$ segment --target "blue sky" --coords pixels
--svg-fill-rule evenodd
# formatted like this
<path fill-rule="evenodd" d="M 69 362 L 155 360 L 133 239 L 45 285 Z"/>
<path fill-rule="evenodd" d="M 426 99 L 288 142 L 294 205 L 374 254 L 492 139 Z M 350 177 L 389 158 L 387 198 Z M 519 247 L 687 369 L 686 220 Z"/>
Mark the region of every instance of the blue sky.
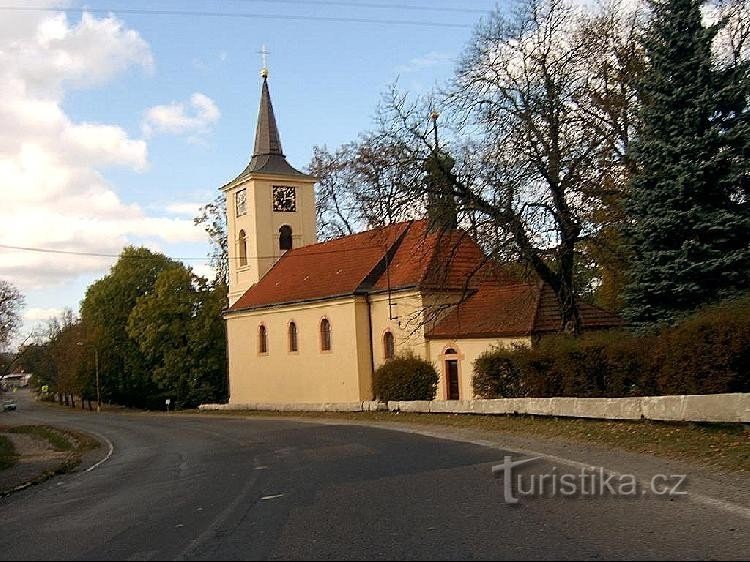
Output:
<path fill-rule="evenodd" d="M 402 89 L 418 93 L 448 79 L 480 16 L 495 7 L 495 1 L 346 0 L 328 3 L 312 0 L 278 2 L 249 0 L 219 1 L 188 0 L 79 2 L 9 0 L 4 6 L 44 6 L 50 11 L 0 11 L 0 92 L 0 120 L 7 124 L 0 133 L 0 192 L 5 203 L 0 228 L 0 244 L 113 254 L 127 243 L 143 244 L 174 256 L 204 257 L 208 249 L 204 239 L 190 224 L 198 205 L 212 200 L 219 187 L 243 169 L 251 152 L 260 86 L 260 46 L 268 46 L 271 93 L 286 155 L 296 168 L 307 165 L 314 145 L 339 146 L 369 126 L 381 92 L 398 77 Z M 76 309 L 87 285 L 107 272 L 113 259 L 38 254 L 0 249 L 0 277 L 15 283 L 27 296 L 27 327 L 67 306 Z M 292 19 L 135 14 L 117 9 L 227 12 L 300 18 Z M 408 20 L 446 24 L 443 28 L 391 23 L 324 21 L 310 18 L 348 18 L 382 20 Z M 206 265 L 200 260 L 188 262 L 202 273 Z"/>

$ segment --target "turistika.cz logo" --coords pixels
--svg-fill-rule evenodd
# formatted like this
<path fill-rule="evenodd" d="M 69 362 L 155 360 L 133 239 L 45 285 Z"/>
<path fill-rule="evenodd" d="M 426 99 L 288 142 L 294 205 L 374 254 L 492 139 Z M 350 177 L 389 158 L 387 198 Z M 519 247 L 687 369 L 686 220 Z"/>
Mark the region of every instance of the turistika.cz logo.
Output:
<path fill-rule="evenodd" d="M 505 456 L 503 463 L 492 467 L 492 472 L 495 477 L 503 479 L 504 498 L 506 503 L 515 504 L 519 502 L 519 498 L 542 497 L 637 497 L 649 495 L 672 498 L 687 495 L 685 488 L 687 476 L 658 474 L 653 476 L 649 482 L 645 484 L 632 474 L 621 474 L 607 471 L 601 467 L 583 467 L 577 472 L 561 471 L 555 466 L 543 473 L 523 474 L 513 469 L 538 461 L 543 457 L 530 458 L 513 461 L 511 456 Z"/>

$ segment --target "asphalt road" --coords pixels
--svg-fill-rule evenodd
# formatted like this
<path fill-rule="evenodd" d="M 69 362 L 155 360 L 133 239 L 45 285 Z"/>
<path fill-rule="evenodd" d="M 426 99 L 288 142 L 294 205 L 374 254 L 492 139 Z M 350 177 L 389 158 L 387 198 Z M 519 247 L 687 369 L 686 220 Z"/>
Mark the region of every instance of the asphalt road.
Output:
<path fill-rule="evenodd" d="M 504 480 L 493 478 L 491 468 L 510 454 L 495 449 L 362 426 L 310 424 L 283 420 L 250 420 L 168 415 L 74 413 L 36 405 L 21 397 L 18 411 L 1 421 L 59 424 L 95 432 L 113 443 L 112 457 L 91 471 L 62 476 L 0 500 L 0 559 L 130 560 L 181 559 L 707 559 L 746 558 L 750 550 L 750 522 L 746 516 L 676 498 L 592 496 L 523 498 L 514 506 L 504 500 Z M 528 475 L 560 472 L 550 460 L 528 464 Z"/>

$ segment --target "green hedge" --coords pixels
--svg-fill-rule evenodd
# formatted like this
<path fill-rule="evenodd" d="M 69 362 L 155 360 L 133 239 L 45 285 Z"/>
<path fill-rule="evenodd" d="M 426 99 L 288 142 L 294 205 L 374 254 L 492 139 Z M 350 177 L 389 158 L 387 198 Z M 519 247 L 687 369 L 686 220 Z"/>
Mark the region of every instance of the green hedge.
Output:
<path fill-rule="evenodd" d="M 375 371 L 373 379 L 373 390 L 376 398 L 385 401 L 433 400 L 436 394 L 438 381 L 438 375 L 433 365 L 429 362 L 412 355 L 397 357 L 388 361 Z"/>
<path fill-rule="evenodd" d="M 562 335 L 543 338 L 535 347 L 490 351 L 479 357 L 474 365 L 474 392 L 480 398 L 573 396 L 586 397 L 610 397 L 679 394 L 705 394 L 727 392 L 750 392 L 750 296 L 708 308 L 687 318 L 677 325 L 652 334 L 636 334 L 622 330 L 593 333 L 577 338 Z"/>

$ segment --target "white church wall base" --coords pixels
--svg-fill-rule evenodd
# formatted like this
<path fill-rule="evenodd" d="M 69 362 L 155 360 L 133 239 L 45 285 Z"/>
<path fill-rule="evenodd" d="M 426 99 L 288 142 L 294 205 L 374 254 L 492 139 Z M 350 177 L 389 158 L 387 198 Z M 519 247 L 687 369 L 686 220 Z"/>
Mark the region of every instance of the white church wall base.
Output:
<path fill-rule="evenodd" d="M 257 411 L 280 412 L 364 412 L 381 411 L 442 414 L 507 415 L 529 415 L 617 420 L 636 420 L 645 419 L 659 421 L 731 423 L 750 423 L 750 393 L 725 393 L 727 394 L 658 396 L 623 398 L 515 398 L 484 400 L 446 401 L 411 401 L 382 403 L 376 401 L 333 403 L 260 403 L 238 404 L 206 404 L 199 407 L 200 411 Z"/>

